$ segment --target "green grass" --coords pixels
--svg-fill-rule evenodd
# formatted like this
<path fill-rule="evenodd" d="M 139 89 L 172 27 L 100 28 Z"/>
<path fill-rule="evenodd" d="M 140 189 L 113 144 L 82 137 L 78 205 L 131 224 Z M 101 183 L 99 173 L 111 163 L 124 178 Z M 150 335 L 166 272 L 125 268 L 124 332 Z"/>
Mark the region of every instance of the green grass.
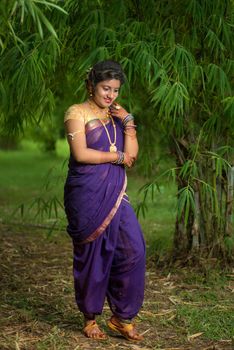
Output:
<path fill-rule="evenodd" d="M 233 274 L 223 273 L 218 270 L 208 268 L 207 271 L 193 273 L 193 271 L 189 274 L 187 270 L 184 274 L 184 281 L 186 288 L 180 290 L 179 297 L 182 302 L 176 306 L 177 312 L 176 322 L 179 327 L 186 327 L 188 335 L 190 335 L 202 332 L 204 338 L 213 340 L 226 339 L 232 339 L 234 336 L 234 314 L 232 290 L 233 286 Z"/>
<path fill-rule="evenodd" d="M 53 198 L 57 198 L 62 205 L 63 199 L 63 187 L 67 170 L 68 146 L 65 140 L 58 140 L 56 154 L 43 153 L 37 144 L 24 140 L 21 145 L 21 149 L 14 151 L 0 151 L 0 161 L 1 165 L 0 180 L 0 199 L 1 219 L 8 222 L 17 221 L 22 220 L 23 213 L 23 221 L 35 223 L 41 223 L 50 225 L 56 222 L 61 227 L 66 227 L 66 221 L 63 209 L 57 203 L 52 203 Z M 145 219 L 141 214 L 139 219 L 146 237 L 148 250 L 148 255 L 162 256 L 171 248 L 174 225 L 175 213 L 175 189 L 172 185 L 168 186 L 161 184 L 160 191 L 156 195 L 154 203 L 149 199 L 147 202 L 148 209 Z M 134 207 L 142 200 L 142 194 L 139 196 L 139 190 L 144 184 L 144 179 L 138 176 L 133 169 L 128 172 L 128 192 L 131 202 Z M 35 216 L 39 211 L 41 215 Z"/>
<path fill-rule="evenodd" d="M 66 167 L 62 170 L 63 163 L 66 159 L 68 150 L 65 142 L 58 142 L 58 150 L 56 154 L 43 153 L 36 145 L 28 141 L 23 141 L 20 150 L 10 151 L 4 151 L 0 150 L 1 169 L 0 176 L 0 182 L 1 198 L 7 200 L 15 201 L 23 199 L 30 199 L 31 195 L 28 192 L 32 190 L 39 192 L 44 184 L 49 172 L 56 171 L 56 175 L 63 174 L 65 175 Z"/>
<path fill-rule="evenodd" d="M 234 316 L 233 297 L 232 293 L 233 289 L 233 281 L 234 275 L 214 270 L 212 275 L 207 279 L 205 274 L 197 270 L 187 269 L 180 270 L 172 269 L 168 279 L 164 279 L 160 289 L 155 286 L 161 283 L 159 280 L 156 285 L 151 282 L 151 286 L 153 293 L 158 290 L 163 291 L 163 299 L 157 291 L 157 299 L 150 307 L 149 315 L 143 316 L 142 320 L 153 324 L 157 323 L 159 328 L 160 326 L 177 333 L 179 338 L 182 333 L 188 339 L 194 336 L 204 340 L 215 341 L 222 340 L 225 342 L 234 338 Z M 169 298 L 172 304 L 168 304 L 165 311 L 165 305 Z M 162 304 L 165 304 L 162 312 Z M 165 312 L 165 316 L 163 318 L 163 312 Z"/>
<path fill-rule="evenodd" d="M 231 313 L 230 309 L 224 309 L 215 304 L 212 308 L 209 306 L 204 306 L 200 308 L 196 307 L 189 306 L 182 306 L 177 309 L 177 324 L 181 324 L 187 329 L 188 335 L 190 335 L 202 332 L 207 339 L 215 340 L 226 339 L 230 339 L 234 337 L 234 333 L 233 328 L 234 320 L 233 313 Z"/>
<path fill-rule="evenodd" d="M 62 203 L 63 185 L 65 179 L 67 163 L 66 163 L 68 148 L 65 142 L 58 142 L 58 150 L 56 154 L 43 153 L 36 144 L 28 141 L 23 141 L 20 150 L 12 151 L 0 151 L 0 159 L 2 170 L 0 174 L 0 202 L 2 219 L 8 222 L 13 220 L 17 220 L 21 219 L 21 210 L 25 216 L 23 220 L 34 223 L 40 221 L 47 224 L 55 218 L 55 210 L 49 215 L 44 215 L 43 220 L 38 217 L 34 218 L 38 208 L 36 201 L 42 199 L 49 202 L 55 195 Z M 57 213 L 64 225 L 65 223 L 64 214 L 61 207 Z M 29 209 L 33 202 L 34 204 L 33 208 Z M 19 209 L 16 213 L 17 207 Z"/>
<path fill-rule="evenodd" d="M 188 334 L 195 334 L 201 332 L 205 338 L 214 340 L 225 339 L 230 339 L 234 337 L 234 310 L 232 306 L 232 300 L 230 292 L 227 299 L 227 291 L 225 287 L 228 283 L 223 284 L 222 277 L 220 275 L 220 280 L 215 287 L 208 283 L 203 291 L 202 285 L 198 284 L 196 290 L 193 289 L 180 292 L 179 296 L 183 303 L 177 306 L 177 318 L 176 316 L 177 325 L 184 327 L 187 329 Z"/>

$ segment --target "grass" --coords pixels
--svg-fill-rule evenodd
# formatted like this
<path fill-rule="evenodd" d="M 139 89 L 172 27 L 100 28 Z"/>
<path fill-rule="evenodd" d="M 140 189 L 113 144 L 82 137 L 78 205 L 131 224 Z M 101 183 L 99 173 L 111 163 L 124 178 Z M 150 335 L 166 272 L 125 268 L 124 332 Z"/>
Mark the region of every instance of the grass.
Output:
<path fill-rule="evenodd" d="M 200 282 L 193 285 L 185 290 L 180 291 L 179 297 L 183 302 L 177 304 L 177 317 L 178 325 L 184 326 L 190 334 L 196 334 L 202 331 L 202 332 L 207 339 L 215 340 L 233 338 L 234 336 L 234 330 L 233 326 L 234 322 L 234 308 L 230 305 L 231 299 L 227 297 L 227 290 L 232 290 L 231 286 L 234 281 L 231 281 L 223 275 L 214 271 L 213 274 L 216 275 L 216 282 L 209 280 L 206 282 L 200 280 Z"/>
<path fill-rule="evenodd" d="M 63 164 L 67 157 L 66 150 L 66 146 L 65 142 L 59 142 L 58 151 L 56 154 L 43 153 L 34 143 L 27 141 L 23 141 L 20 150 L 10 151 L 0 151 L 1 167 L 0 180 L 1 198 L 12 204 L 15 202 L 19 202 L 22 200 L 29 200 L 33 198 L 33 194 L 38 194 L 41 190 L 49 174 L 51 174 L 51 180 L 54 180 L 53 175 L 60 176 L 65 175 L 65 166 L 63 169 Z M 62 182 L 60 187 L 56 190 L 59 192 L 62 187 Z M 33 193 L 29 192 L 33 191 Z"/>
<path fill-rule="evenodd" d="M 1 316 L 0 321 L 1 332 L 0 339 L 0 348 L 5 350 L 18 349 L 34 350 L 53 349 L 136 349 L 120 339 L 111 338 L 102 344 L 92 344 L 81 335 L 82 319 L 75 306 L 73 291 L 71 241 L 64 231 L 66 222 L 62 208 L 58 208 L 58 219 L 55 215 L 55 211 L 51 209 L 50 218 L 45 212 L 43 217 L 35 216 L 37 212 L 37 199 L 41 198 L 49 203 L 54 195 L 62 202 L 64 180 L 66 175 L 67 144 L 59 140 L 57 154 L 43 154 L 32 142 L 24 141 L 20 150 L 0 153 L 1 170 L 0 175 L 0 249 L 1 255 L 0 312 Z M 175 187 L 162 184 L 154 202 L 148 201 L 148 211 L 146 217 L 139 217 L 145 235 L 148 251 L 148 266 L 146 284 L 145 302 L 137 320 L 141 331 L 145 333 L 145 341 L 140 349 L 190 349 L 218 349 L 229 350 L 232 346 L 234 315 L 233 305 L 234 277 L 233 272 L 215 271 L 211 262 L 204 262 L 204 269 L 198 270 L 179 269 L 175 267 L 162 270 L 155 270 L 155 259 L 161 259 L 172 246 L 175 210 Z M 137 190 L 145 183 L 132 169 L 128 174 L 128 193 L 134 207 L 141 199 Z M 60 230 L 56 230 L 48 237 L 49 230 L 28 225 L 30 223 L 51 226 L 54 222 L 60 225 Z M 109 310 L 105 305 L 103 318 L 99 320 L 106 331 L 104 319 L 109 317 Z M 23 202 L 25 211 L 23 221 L 19 210 L 12 214 Z M 14 223 L 22 221 L 28 224 L 22 227 Z M 35 205 L 29 210 L 30 204 L 34 201 Z"/>
<path fill-rule="evenodd" d="M 234 319 L 231 314 L 229 309 L 226 310 L 219 306 L 220 305 L 216 305 L 211 308 L 210 306 L 204 306 L 200 308 L 194 307 L 183 306 L 177 309 L 177 317 L 178 323 L 180 323 L 186 328 L 190 334 L 196 334 L 202 331 L 206 338 L 214 340 L 226 339 L 234 337 L 233 326 Z"/>
<path fill-rule="evenodd" d="M 145 333 L 145 341 L 139 345 L 130 344 L 120 338 L 109 337 L 107 341 L 101 343 L 88 341 L 82 334 L 82 315 L 77 311 L 74 300 L 72 269 L 72 249 L 70 240 L 67 235 L 57 231 L 49 240 L 45 239 L 45 234 L 43 230 L 18 227 L 0 224 L 0 263 L 1 273 L 0 296 L 0 326 L 1 330 L 0 339 L 0 348 L 4 350 L 22 349 L 31 350 L 51 349 L 56 350 L 100 349 L 165 350 L 213 350 L 231 350 L 233 333 L 233 301 L 234 279 L 233 273 L 213 271 L 212 275 L 206 275 L 195 270 L 168 268 L 163 270 L 147 269 L 146 278 L 145 299 L 144 304 L 136 320 L 140 332 Z M 98 320 L 103 329 L 108 332 L 105 322 L 110 316 L 109 307 L 105 305 L 103 315 Z"/>

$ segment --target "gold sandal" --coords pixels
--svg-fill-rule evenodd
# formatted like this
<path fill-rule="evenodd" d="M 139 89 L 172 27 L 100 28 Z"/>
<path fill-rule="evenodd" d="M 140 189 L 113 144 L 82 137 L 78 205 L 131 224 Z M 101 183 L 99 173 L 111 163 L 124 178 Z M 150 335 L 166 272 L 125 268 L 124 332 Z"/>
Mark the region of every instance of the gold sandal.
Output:
<path fill-rule="evenodd" d="M 115 316 L 112 316 L 110 320 L 107 323 L 108 327 L 113 331 L 121 335 L 126 339 L 130 341 L 135 342 L 141 341 L 143 340 L 143 336 L 136 332 L 135 324 L 131 323 L 124 323 L 117 320 Z M 132 332 L 132 336 L 131 334 Z"/>
<path fill-rule="evenodd" d="M 95 320 L 91 320 L 83 329 L 83 332 L 85 336 L 91 339 L 98 340 L 106 340 L 107 338 L 106 334 L 101 331 L 98 325 Z M 95 336 L 91 336 L 92 332 L 93 331 L 94 331 L 93 335 Z M 94 330 L 96 329 L 96 333 Z"/>

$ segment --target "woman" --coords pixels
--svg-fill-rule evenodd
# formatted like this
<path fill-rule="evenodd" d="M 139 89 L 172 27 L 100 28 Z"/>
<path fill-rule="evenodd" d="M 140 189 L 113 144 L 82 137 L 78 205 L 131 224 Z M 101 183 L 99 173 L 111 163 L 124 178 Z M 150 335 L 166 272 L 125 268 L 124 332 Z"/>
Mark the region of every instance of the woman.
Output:
<path fill-rule="evenodd" d="M 124 82 L 124 74 L 119 63 L 112 61 L 103 61 L 96 64 L 90 71 L 86 82 L 90 97 L 85 103 L 73 105 L 68 109 L 65 115 L 65 127 L 70 150 L 69 170 L 64 190 L 64 202 L 68 223 L 67 230 L 73 240 L 74 252 L 74 258 L 73 269 L 76 301 L 79 309 L 84 315 L 84 333 L 88 338 L 106 339 L 106 335 L 96 323 L 95 316 L 102 313 L 103 306 L 106 296 L 113 315 L 107 324 L 110 329 L 122 335 L 127 339 L 133 341 L 142 340 L 142 336 L 138 333 L 132 320 L 137 314 L 142 305 L 144 292 L 145 252 L 145 246 L 143 236 L 138 222 L 125 192 L 126 188 L 126 179 L 125 166 L 132 167 L 136 159 L 138 151 L 138 144 L 136 134 L 136 127 L 133 116 L 115 102 L 121 86 Z"/>

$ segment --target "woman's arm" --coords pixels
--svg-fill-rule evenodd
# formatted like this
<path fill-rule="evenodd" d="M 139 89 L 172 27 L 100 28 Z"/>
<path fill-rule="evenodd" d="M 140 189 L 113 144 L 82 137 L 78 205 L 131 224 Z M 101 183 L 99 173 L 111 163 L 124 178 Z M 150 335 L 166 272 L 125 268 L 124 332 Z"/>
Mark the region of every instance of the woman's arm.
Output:
<path fill-rule="evenodd" d="M 116 152 L 104 152 L 87 148 L 84 122 L 80 120 L 70 119 L 65 122 L 65 127 L 67 138 L 70 148 L 72 154 L 75 160 L 82 163 L 96 164 L 112 162 L 116 161 L 118 157 Z"/>
<path fill-rule="evenodd" d="M 85 125 L 83 121 L 75 119 L 68 119 L 65 123 L 65 127 L 67 138 L 70 148 L 72 154 L 74 158 L 77 162 L 91 164 L 99 164 L 104 163 L 115 162 L 118 158 L 118 152 L 105 152 L 92 149 L 87 147 L 85 131 Z M 131 168 L 134 159 L 128 153 L 124 153 L 124 164 Z"/>
<path fill-rule="evenodd" d="M 124 148 L 124 152 L 128 152 L 131 156 L 133 156 L 136 161 L 139 149 L 139 147 L 136 132 L 133 121 L 129 121 L 127 124 L 127 126 L 128 126 L 124 131 L 125 137 Z M 128 128 L 130 126 L 134 126 L 130 128 Z"/>
<path fill-rule="evenodd" d="M 136 160 L 138 154 L 139 148 L 136 132 L 135 128 L 134 121 L 130 120 L 127 124 L 124 131 L 125 138 L 124 147 L 124 152 L 128 153 Z M 129 114 L 124 108 L 119 105 L 116 105 L 121 108 L 117 109 L 116 109 L 114 104 L 111 108 L 111 113 L 123 121 L 125 117 Z"/>

